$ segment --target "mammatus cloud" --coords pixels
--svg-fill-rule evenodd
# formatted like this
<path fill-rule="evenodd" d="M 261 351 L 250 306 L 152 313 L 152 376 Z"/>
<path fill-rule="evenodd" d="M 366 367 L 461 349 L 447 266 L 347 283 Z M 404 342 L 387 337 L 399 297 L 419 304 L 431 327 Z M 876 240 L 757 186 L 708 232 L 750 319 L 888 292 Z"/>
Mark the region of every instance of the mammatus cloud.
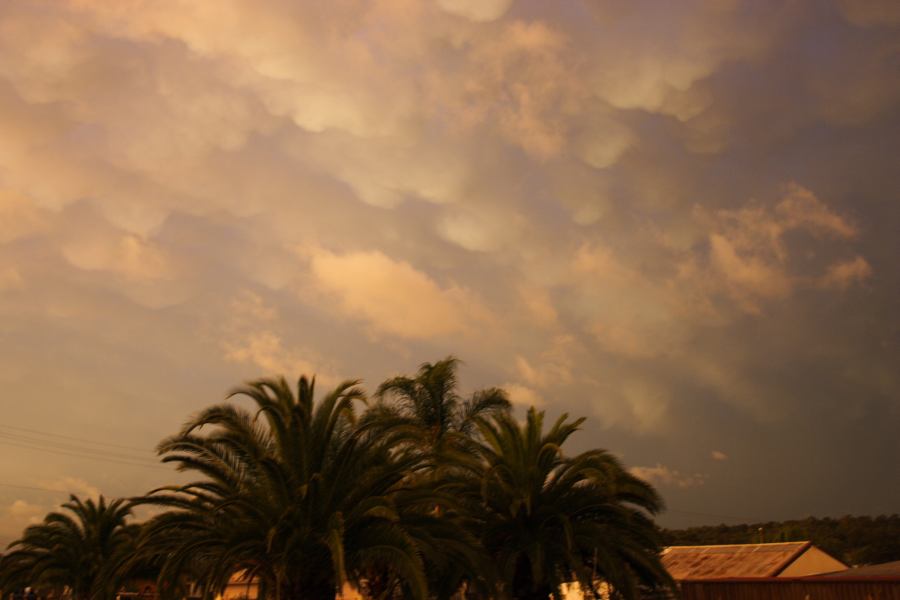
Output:
<path fill-rule="evenodd" d="M 16 499 L 6 506 L 0 508 L 0 536 L 5 540 L 11 540 L 17 538 L 21 533 L 23 529 L 30 525 L 40 522 L 48 510 L 46 506 L 34 503 L 21 499 Z"/>
<path fill-rule="evenodd" d="M 21 290 L 25 284 L 19 272 L 15 267 L 8 266 L 0 270 L 0 290 L 4 291 L 9 290 Z"/>
<path fill-rule="evenodd" d="M 784 196 L 773 208 L 754 204 L 735 210 L 724 210 L 700 219 L 709 219 L 709 263 L 713 272 L 700 274 L 704 279 L 711 274 L 742 309 L 752 313 L 759 313 L 764 307 L 763 301 L 775 301 L 791 294 L 795 288 L 817 283 L 843 288 L 864 280 L 872 273 L 866 260 L 858 256 L 852 260 L 838 259 L 826 266 L 823 274 L 810 274 L 808 266 L 798 267 L 798 253 L 815 252 L 817 244 L 826 247 L 829 240 L 851 240 L 857 237 L 859 230 L 843 217 L 830 209 L 809 190 L 793 183 L 786 186 Z M 807 242 L 799 242 L 791 249 L 787 241 L 788 236 L 802 233 L 812 238 Z"/>
<path fill-rule="evenodd" d="M 438 5 L 444 10 L 449 13 L 468 18 L 474 21 L 492 21 L 502 16 L 509 8 L 512 4 L 514 0 L 437 0 Z"/>
<path fill-rule="evenodd" d="M 729 458 L 727 454 L 719 450 L 713 450 L 710 457 L 717 461 L 725 461 Z"/>
<path fill-rule="evenodd" d="M 527 408 L 534 407 L 543 408 L 545 404 L 544 399 L 533 389 L 521 384 L 515 383 L 507 383 L 502 387 L 507 393 L 512 404 L 516 406 Z"/>
<path fill-rule="evenodd" d="M 887 27 L 900 25 L 900 8 L 894 3 L 887 0 L 863 0 L 859 1 L 849 0 L 839 0 L 838 5 L 843 14 L 848 20 L 856 25 L 864 27 Z"/>
<path fill-rule="evenodd" d="M 249 291 L 245 291 L 232 300 L 230 320 L 220 332 L 224 336 L 221 342 L 225 360 L 232 362 L 250 364 L 263 373 L 284 376 L 289 379 L 299 375 L 316 375 L 318 381 L 326 386 L 331 386 L 339 383 L 339 378 L 327 364 L 313 350 L 290 347 L 276 331 L 280 325 L 280 317 L 276 309 L 267 305 L 259 295 Z"/>
<path fill-rule="evenodd" d="M 91 498 L 95 500 L 100 496 L 101 490 L 84 480 L 76 477 L 62 477 L 57 479 L 39 482 L 41 487 L 45 490 L 60 490 L 58 502 L 47 501 L 39 502 L 29 499 L 18 498 L 5 506 L 0 506 L 0 539 L 8 541 L 19 537 L 24 529 L 29 526 L 41 522 L 46 514 L 59 509 L 59 504 L 68 500 L 67 494 L 75 494 L 83 500 Z"/>
<path fill-rule="evenodd" d="M 699 473 L 685 474 L 677 470 L 658 463 L 654 466 L 637 466 L 630 469 L 632 474 L 653 484 L 665 487 L 675 487 L 683 489 L 699 486 L 701 486 L 705 483 L 707 476 Z"/>
<path fill-rule="evenodd" d="M 83 499 L 96 499 L 103 493 L 99 488 L 85 480 L 77 477 L 66 476 L 58 479 L 46 482 L 45 487 L 49 489 L 58 489 L 65 490 L 70 494 L 76 495 Z"/>
<path fill-rule="evenodd" d="M 822 511 L 895 507 L 900 490 L 860 500 L 847 491 L 885 480 L 883 457 L 896 455 L 897 354 L 895 165 L 897 149 L 896 3 L 879 1 L 770 4 L 757 2 L 481 1 L 296 3 L 284 0 L 201 2 L 7 0 L 0 13 L 0 382 L 29 401 L 5 416 L 13 423 L 79 424 L 86 435 L 126 435 L 108 419 L 158 438 L 241 380 L 262 374 L 315 372 L 327 383 L 364 376 L 367 385 L 451 353 L 466 360 L 474 388 L 506 382 L 514 403 L 590 417 L 584 439 L 617 446 L 638 464 L 653 465 L 663 448 L 682 472 L 645 466 L 690 502 L 698 485 L 678 486 L 703 470 L 712 447 L 747 459 L 748 481 L 783 486 L 768 466 L 775 451 L 811 477 L 801 492 L 758 500 L 775 510 L 800 512 L 822 498 Z M 840 482 L 822 470 L 845 459 L 828 440 L 853 444 L 855 464 Z M 64 469 L 100 486 L 99 466 Z M 725 494 L 733 503 L 750 502 L 744 481 Z M 55 480 L 54 464 L 35 456 L 33 466 Z M 0 470 L 18 478 L 22 466 L 0 457 Z M 767 450 L 745 451 L 763 433 L 771 442 Z M 778 443 L 812 449 L 787 454 Z M 804 429 L 812 410 L 823 418 Z"/>
<path fill-rule="evenodd" d="M 873 272 L 872 268 L 864 258 L 858 256 L 852 259 L 844 260 L 832 264 L 827 267 L 827 271 L 819 278 L 819 282 L 822 287 L 844 290 L 854 285 L 864 282 L 872 276 Z"/>
<path fill-rule="evenodd" d="M 153 280 L 165 277 L 169 274 L 168 262 L 164 255 L 150 244 L 134 235 L 125 235 L 117 239 L 84 240 L 63 247 L 62 254 L 74 267 L 89 271 L 105 271 L 133 280 Z"/>
<path fill-rule="evenodd" d="M 464 335 L 473 333 L 475 325 L 489 321 L 489 314 L 472 291 L 452 283 L 442 286 L 425 273 L 417 270 L 407 262 L 394 260 L 379 251 L 359 252 L 339 254 L 322 249 L 313 249 L 309 258 L 312 276 L 318 291 L 336 298 L 336 310 L 348 319 L 360 319 L 374 331 L 406 338 L 427 338 L 455 334 Z"/>

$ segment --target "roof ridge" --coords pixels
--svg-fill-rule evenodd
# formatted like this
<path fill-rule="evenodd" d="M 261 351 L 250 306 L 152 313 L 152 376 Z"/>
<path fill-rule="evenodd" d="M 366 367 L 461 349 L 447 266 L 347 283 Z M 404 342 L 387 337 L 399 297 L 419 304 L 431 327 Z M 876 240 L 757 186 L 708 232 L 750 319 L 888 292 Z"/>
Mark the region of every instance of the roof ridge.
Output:
<path fill-rule="evenodd" d="M 811 544 L 811 540 L 804 540 L 800 541 L 774 542 L 741 543 L 733 544 L 714 544 L 692 545 L 678 545 L 666 546 L 663 551 L 678 548 L 706 548 L 729 547 L 754 547 L 763 546 L 786 545 L 804 545 Z"/>
<path fill-rule="evenodd" d="M 783 562 L 780 566 L 771 573 L 771 576 L 776 576 L 783 571 L 802 554 L 808 550 L 812 545 L 812 541 L 807 541 L 787 558 Z"/>

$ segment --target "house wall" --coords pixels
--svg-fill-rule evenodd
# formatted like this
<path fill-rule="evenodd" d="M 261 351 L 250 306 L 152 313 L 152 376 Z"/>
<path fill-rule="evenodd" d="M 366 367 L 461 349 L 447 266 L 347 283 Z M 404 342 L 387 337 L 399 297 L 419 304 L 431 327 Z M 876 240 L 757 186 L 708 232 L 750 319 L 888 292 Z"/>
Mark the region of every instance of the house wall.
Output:
<path fill-rule="evenodd" d="M 779 581 L 777 578 L 757 581 L 686 581 L 681 584 L 682 600 L 900 600 L 900 581 L 842 582 L 838 581 L 810 582 L 791 580 Z"/>
<path fill-rule="evenodd" d="M 581 588 L 580 584 L 576 582 L 564 584 L 560 587 L 563 593 L 563 600 L 584 600 L 585 596 Z M 599 591 L 603 600 L 609 600 L 609 586 L 605 583 L 600 582 L 598 591 Z"/>
<path fill-rule="evenodd" d="M 827 554 L 814 546 L 811 546 L 793 561 L 782 572 L 777 575 L 779 577 L 798 577 L 836 572 L 846 570 L 848 566 Z"/>
<path fill-rule="evenodd" d="M 241 574 L 234 576 L 221 595 L 216 600 L 257 600 L 259 596 L 258 584 L 256 580 L 252 580 L 248 582 L 240 581 Z M 341 593 L 336 595 L 336 600 L 363 600 L 363 598 L 355 588 L 346 582 Z"/>
<path fill-rule="evenodd" d="M 221 596 L 221 600 L 257 600 L 258 596 L 258 585 L 254 580 L 247 582 L 232 582 L 227 585 Z"/>
<path fill-rule="evenodd" d="M 363 600 L 363 596 L 349 583 L 345 583 L 342 588 L 341 593 L 336 596 L 336 600 Z"/>

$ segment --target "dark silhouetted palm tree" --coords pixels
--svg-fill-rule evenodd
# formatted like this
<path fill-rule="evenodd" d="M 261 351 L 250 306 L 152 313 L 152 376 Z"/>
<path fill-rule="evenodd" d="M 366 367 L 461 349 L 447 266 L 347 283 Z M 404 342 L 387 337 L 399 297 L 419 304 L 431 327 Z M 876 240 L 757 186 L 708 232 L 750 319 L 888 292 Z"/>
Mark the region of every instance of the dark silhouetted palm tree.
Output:
<path fill-rule="evenodd" d="M 497 595 L 519 599 L 547 600 L 549 594 L 560 594 L 560 584 L 577 580 L 584 590 L 595 590 L 595 581 L 607 581 L 621 598 L 637 598 L 639 587 L 660 588 L 672 583 L 659 560 L 660 540 L 651 516 L 662 508 L 662 500 L 649 484 L 629 474 L 614 457 L 602 450 L 591 450 L 569 458 L 562 453 L 563 444 L 585 419 L 569 422 L 564 414 L 547 432 L 543 431 L 544 413 L 531 408 L 522 426 L 508 412 L 478 421 L 483 440 L 472 455 L 459 457 L 458 464 L 469 466 L 458 481 L 461 496 L 469 497 L 470 513 L 478 517 L 482 543 L 496 565 L 502 586 Z"/>
<path fill-rule="evenodd" d="M 42 523 L 30 526 L 25 530 L 23 536 L 10 545 L 10 551 L 0 559 L 0 590 L 5 593 L 16 587 L 27 585 L 49 587 L 61 594 L 67 587 L 74 600 L 111 600 L 125 576 L 119 567 L 134 553 L 139 526 L 127 523 L 132 509 L 123 499 L 107 502 L 102 495 L 96 502 L 92 499 L 82 500 L 73 495 L 62 507 L 66 512 L 52 512 L 46 516 Z"/>
<path fill-rule="evenodd" d="M 433 363 L 422 363 L 415 377 L 398 376 L 383 382 L 377 390 L 377 397 L 392 401 L 380 408 L 386 412 L 400 417 L 410 424 L 421 429 L 425 440 L 432 448 L 439 449 L 448 438 L 456 434 L 468 436 L 474 432 L 477 418 L 509 410 L 510 403 L 504 390 L 497 388 L 489 388 L 477 391 L 464 400 L 458 395 L 456 371 L 461 361 L 452 356 Z"/>
<path fill-rule="evenodd" d="M 434 363 L 423 363 L 414 377 L 400 376 L 388 379 L 379 386 L 376 394 L 380 401 L 367 412 L 366 419 L 402 426 L 415 433 L 415 447 L 427 460 L 427 468 L 416 476 L 425 486 L 440 487 L 445 484 L 446 475 L 455 469 L 452 453 L 466 451 L 477 434 L 477 419 L 510 410 L 510 403 L 504 390 L 497 388 L 478 390 L 465 399 L 457 391 L 457 370 L 461 362 L 452 355 Z M 447 552 L 439 552 L 424 556 L 427 576 L 432 594 L 439 599 L 449 598 L 465 584 L 470 589 L 476 588 L 483 589 L 491 577 L 491 566 L 478 543 L 473 521 L 466 512 L 451 504 L 435 505 L 435 512 L 445 524 L 456 531 L 455 537 L 461 541 L 471 537 L 467 552 L 454 556 Z"/>
<path fill-rule="evenodd" d="M 161 583 L 176 582 L 189 575 L 204 585 L 207 595 L 219 592 L 233 573 L 242 572 L 257 579 L 274 599 L 332 598 L 345 580 L 360 585 L 375 572 L 383 576 L 378 592 L 387 595 L 393 590 L 407 598 L 426 598 L 427 586 L 421 559 L 441 547 L 465 549 L 444 522 L 432 513 L 435 505 L 450 501 L 437 490 L 423 486 L 413 475 L 425 466 L 421 453 L 408 451 L 408 429 L 365 425 L 356 420 L 353 404 L 364 397 L 356 382 L 344 382 L 318 402 L 314 401 L 314 382 L 302 376 L 295 395 L 284 379 L 263 379 L 235 391 L 253 401 L 254 413 L 227 403 L 210 407 L 188 423 L 179 434 L 159 444 L 163 460 L 203 476 L 193 483 L 156 490 L 140 501 L 172 509 L 151 519 L 143 530 L 141 552 L 161 559 Z"/>

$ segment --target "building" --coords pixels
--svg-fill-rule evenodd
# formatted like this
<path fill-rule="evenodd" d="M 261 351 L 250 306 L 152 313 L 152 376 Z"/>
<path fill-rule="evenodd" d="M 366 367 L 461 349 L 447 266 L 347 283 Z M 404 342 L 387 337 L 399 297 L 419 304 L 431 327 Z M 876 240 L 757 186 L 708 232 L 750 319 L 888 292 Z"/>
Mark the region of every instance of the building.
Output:
<path fill-rule="evenodd" d="M 697 546 L 674 546 L 665 548 L 661 556 L 664 567 L 676 581 L 739 578 L 801 577 L 847 570 L 848 566 L 807 541 L 799 542 Z"/>
<path fill-rule="evenodd" d="M 259 600 L 259 581 L 254 577 L 248 577 L 246 571 L 240 571 L 233 574 L 221 595 L 217 596 L 216 600 Z M 341 592 L 335 596 L 335 600 L 362 600 L 362 597 L 356 589 L 349 583 L 345 583 Z"/>
<path fill-rule="evenodd" d="M 217 600 L 257 600 L 259 596 L 259 585 L 256 579 L 249 576 L 246 571 L 239 571 L 231 576 L 228 583 L 220 596 L 217 596 Z"/>
<path fill-rule="evenodd" d="M 681 583 L 682 600 L 717 600 L 735 598 L 749 600 L 900 600 L 900 561 L 848 569 L 833 573 L 799 577 L 733 578 L 698 580 L 686 580 Z"/>
<path fill-rule="evenodd" d="M 854 578 L 858 579 L 862 578 L 871 579 L 891 579 L 900 581 L 900 561 L 892 561 L 894 562 L 883 563 L 852 568 L 837 572 L 828 574 L 828 577 L 839 578 Z"/>

